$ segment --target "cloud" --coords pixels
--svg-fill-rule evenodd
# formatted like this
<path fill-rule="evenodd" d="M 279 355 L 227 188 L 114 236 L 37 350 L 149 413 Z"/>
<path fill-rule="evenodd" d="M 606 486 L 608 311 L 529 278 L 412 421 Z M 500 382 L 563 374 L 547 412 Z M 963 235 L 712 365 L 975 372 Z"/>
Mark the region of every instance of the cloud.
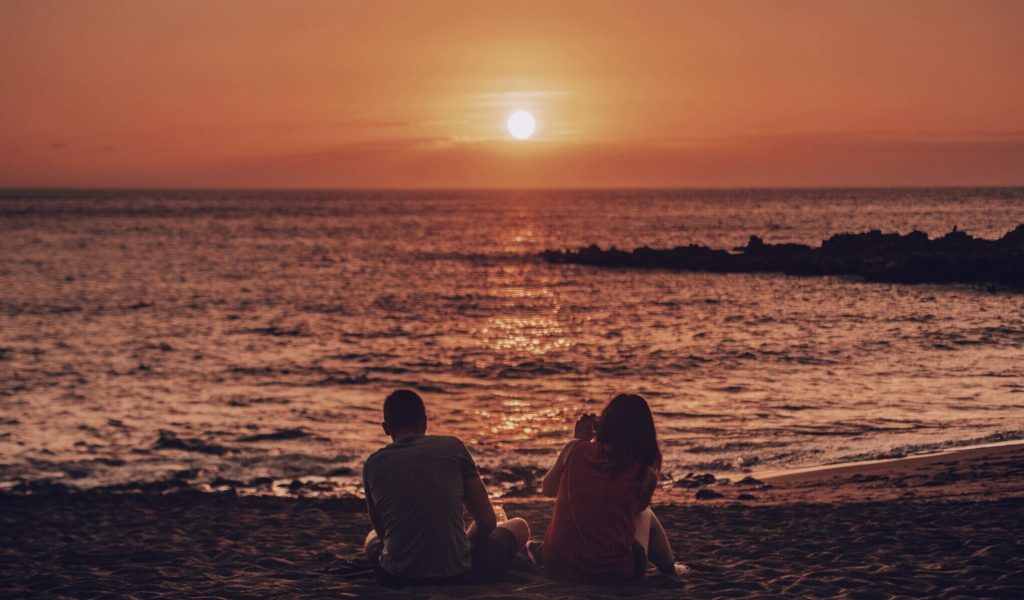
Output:
<path fill-rule="evenodd" d="M 1024 134 L 947 134 L 899 135 L 810 134 L 700 140 L 670 144 L 553 143 L 539 141 L 522 143 L 500 141 L 462 143 L 432 138 L 403 138 L 311 149 L 294 153 L 235 158 L 199 168 L 182 176 L 200 178 L 204 185 L 224 184 L 259 187 L 665 187 L 976 185 L 1010 185 L 1024 183 Z"/>
<path fill-rule="evenodd" d="M 35 170 L 16 169 L 18 176 L 46 177 L 32 185 L 101 185 L 164 187 L 323 188 L 648 187 L 761 187 L 1024 185 L 1024 133 L 927 133 L 913 134 L 801 134 L 682 140 L 671 143 L 639 143 L 468 141 L 430 137 L 400 137 L 342 144 L 300 146 L 287 151 L 223 157 L 215 160 L 158 160 L 133 152 L 114 162 L 61 165 L 46 164 Z"/>

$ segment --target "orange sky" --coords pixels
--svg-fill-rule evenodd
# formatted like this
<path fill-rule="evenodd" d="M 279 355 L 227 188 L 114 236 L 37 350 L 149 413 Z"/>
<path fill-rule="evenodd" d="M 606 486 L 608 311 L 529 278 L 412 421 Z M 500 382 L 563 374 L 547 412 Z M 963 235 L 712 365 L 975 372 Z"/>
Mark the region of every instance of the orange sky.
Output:
<path fill-rule="evenodd" d="M 0 186 L 179 187 L 371 187 L 927 185 L 1024 184 L 1024 3 L 1020 1 L 813 1 L 601 2 L 379 1 L 342 2 L 184 1 L 0 1 Z M 505 118 L 518 107 L 534 112 L 539 130 L 530 141 L 513 141 L 504 129 Z"/>

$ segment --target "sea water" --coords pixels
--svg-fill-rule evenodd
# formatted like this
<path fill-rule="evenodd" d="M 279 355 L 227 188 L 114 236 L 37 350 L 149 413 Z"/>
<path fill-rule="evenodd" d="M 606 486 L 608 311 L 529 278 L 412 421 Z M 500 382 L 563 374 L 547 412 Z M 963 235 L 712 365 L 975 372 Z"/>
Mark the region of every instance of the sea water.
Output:
<path fill-rule="evenodd" d="M 825 464 L 1024 437 L 1024 294 L 969 286 L 868 283 L 848 278 L 621 270 L 544 263 L 537 252 L 590 245 L 671 247 L 693 243 L 732 249 L 756 234 L 768 242 L 818 243 L 833 233 L 874 230 L 944 234 L 954 227 L 984 237 L 997 238 L 1024 221 L 1024 189 L 481 191 L 0 191 L 0 482 L 44 481 L 82 487 L 183 479 L 198 487 L 247 486 L 268 490 L 357 491 L 362 459 L 388 441 L 380 428 L 382 399 L 394 388 L 417 388 L 427 403 L 431 431 L 465 439 L 495 489 L 514 489 L 551 463 L 580 413 L 597 412 L 617 392 L 641 393 L 653 407 L 668 478 L 694 471 L 734 472 Z"/>

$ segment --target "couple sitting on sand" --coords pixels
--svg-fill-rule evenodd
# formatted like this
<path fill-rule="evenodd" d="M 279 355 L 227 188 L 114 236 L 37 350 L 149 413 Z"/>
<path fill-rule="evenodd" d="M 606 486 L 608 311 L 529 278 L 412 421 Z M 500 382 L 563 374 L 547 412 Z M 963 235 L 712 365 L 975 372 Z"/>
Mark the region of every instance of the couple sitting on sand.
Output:
<path fill-rule="evenodd" d="M 423 584 L 483 583 L 497 580 L 506 572 L 517 553 L 523 550 L 554 579 L 590 583 L 624 582 L 642 577 L 650 560 L 662 572 L 677 577 L 685 567 L 676 563 L 664 530 L 649 506 L 662 462 L 651 411 L 642 396 L 621 394 L 610 401 L 600 416 L 585 415 L 576 423 L 575 433 L 543 480 L 543 494 L 557 498 L 543 544 L 530 541 L 530 526 L 521 518 L 498 521 L 472 456 L 458 437 L 426 435 L 427 417 L 422 399 L 412 390 L 397 390 L 385 399 L 383 429 L 394 441 L 369 457 L 364 468 L 364 485 L 372 527 L 364 546 L 382 584 L 394 587 Z M 474 522 L 466 530 L 463 518 L 464 506 Z"/>

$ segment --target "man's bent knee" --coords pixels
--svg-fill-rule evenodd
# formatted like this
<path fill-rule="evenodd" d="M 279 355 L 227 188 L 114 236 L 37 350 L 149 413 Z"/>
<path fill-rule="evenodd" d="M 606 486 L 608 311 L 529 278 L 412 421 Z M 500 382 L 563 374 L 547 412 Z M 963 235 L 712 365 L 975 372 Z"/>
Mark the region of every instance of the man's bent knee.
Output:
<path fill-rule="evenodd" d="M 370 550 L 372 544 L 376 543 L 380 543 L 377 534 L 375 530 L 371 530 L 367 535 L 364 540 L 363 549 L 365 553 L 369 554 Z"/>

